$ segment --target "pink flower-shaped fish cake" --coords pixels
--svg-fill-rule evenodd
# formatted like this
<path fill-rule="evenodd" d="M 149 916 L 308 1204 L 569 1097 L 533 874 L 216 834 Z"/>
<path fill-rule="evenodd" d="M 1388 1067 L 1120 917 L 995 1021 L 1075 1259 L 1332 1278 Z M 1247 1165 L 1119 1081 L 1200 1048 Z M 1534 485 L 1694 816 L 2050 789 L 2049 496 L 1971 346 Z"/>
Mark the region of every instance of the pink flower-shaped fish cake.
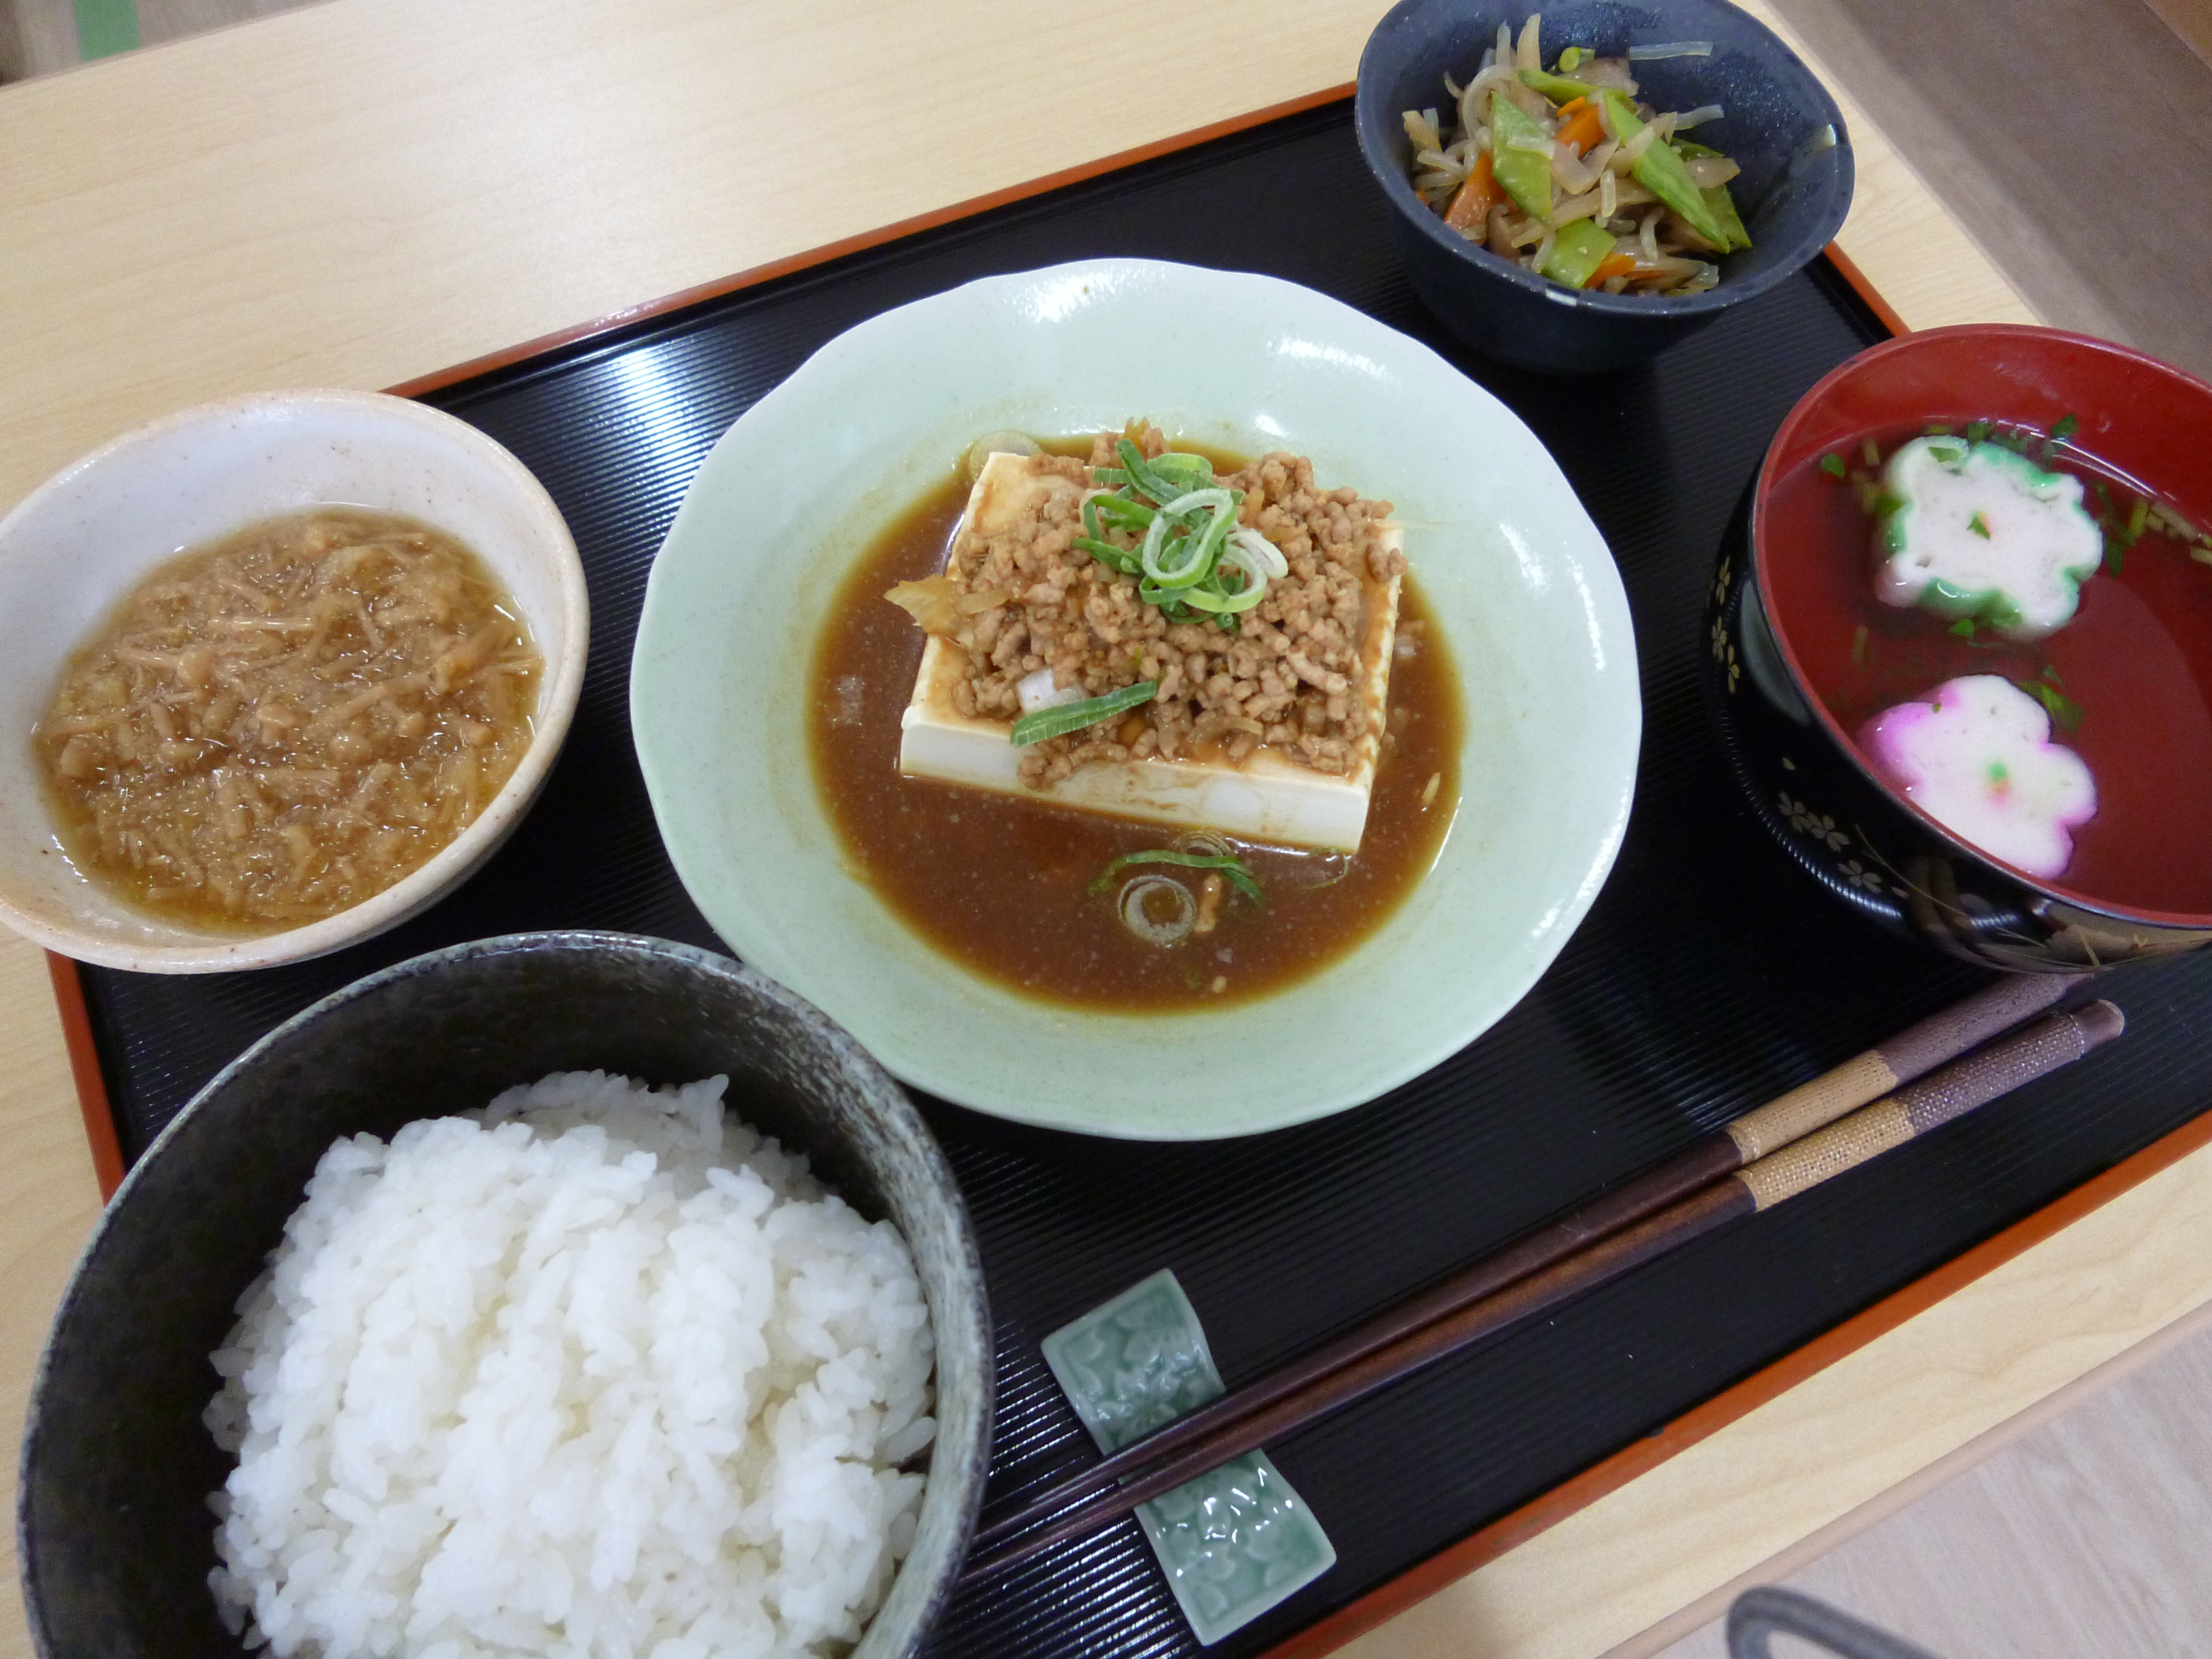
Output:
<path fill-rule="evenodd" d="M 1948 681 L 1923 701 L 1899 704 L 1874 717 L 1860 732 L 1860 745 L 1885 781 L 1961 838 L 1992 856 L 2039 878 L 2055 878 L 2066 869 L 2073 853 L 2072 830 L 2093 817 L 2097 809 L 2096 789 L 2087 766 L 2075 751 L 2051 740 L 2050 714 L 2039 702 L 1999 675 L 1976 675 Z"/>

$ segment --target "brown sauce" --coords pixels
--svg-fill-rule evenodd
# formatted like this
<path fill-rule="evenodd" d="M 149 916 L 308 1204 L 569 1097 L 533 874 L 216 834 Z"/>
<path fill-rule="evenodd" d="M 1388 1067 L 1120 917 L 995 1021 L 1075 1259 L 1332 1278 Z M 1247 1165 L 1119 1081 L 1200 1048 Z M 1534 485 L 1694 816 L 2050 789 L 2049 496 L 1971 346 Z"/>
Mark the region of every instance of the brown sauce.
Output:
<path fill-rule="evenodd" d="M 1319 971 L 1369 936 L 1416 886 L 1438 854 L 1457 803 L 1462 720 L 1455 672 L 1413 579 L 1402 589 L 1400 633 L 1418 646 L 1392 666 L 1389 721 L 1360 852 L 1350 857 L 1231 842 L 1263 889 L 1264 909 L 1231 892 L 1219 906 L 1215 930 L 1164 948 L 1144 943 L 1121 924 L 1115 908 L 1120 880 L 1103 896 L 1091 893 L 1092 881 L 1120 854 L 1170 845 L 1176 830 L 899 775 L 900 717 L 911 696 L 925 637 L 907 613 L 881 597 L 890 586 L 941 569 L 969 492 L 967 478 L 955 472 L 919 501 L 873 543 L 841 590 L 815 653 L 809 738 L 817 781 L 851 868 L 929 944 L 975 973 L 1044 1000 L 1084 1007 L 1172 1012 L 1262 997 Z"/>
<path fill-rule="evenodd" d="M 389 887 L 447 845 L 498 793 L 530 744 L 542 665 L 516 609 L 478 558 L 454 538 L 410 519 L 354 508 L 321 507 L 265 521 L 179 556 L 145 579 L 70 661 L 33 738 L 67 854 L 89 876 L 163 917 L 235 933 L 270 933 L 331 915 Z"/>

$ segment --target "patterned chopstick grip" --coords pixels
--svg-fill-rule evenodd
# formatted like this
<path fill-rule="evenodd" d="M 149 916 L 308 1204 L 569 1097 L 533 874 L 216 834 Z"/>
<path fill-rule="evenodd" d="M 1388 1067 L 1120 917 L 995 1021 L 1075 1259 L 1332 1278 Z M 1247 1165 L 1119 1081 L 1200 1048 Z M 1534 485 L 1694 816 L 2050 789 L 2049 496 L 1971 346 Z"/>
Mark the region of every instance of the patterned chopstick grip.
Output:
<path fill-rule="evenodd" d="M 1900 1079 L 1879 1049 L 1867 1051 L 1725 1125 L 1725 1133 L 1735 1145 L 1745 1164 L 1771 1157 L 1782 1148 L 1836 1121 L 1848 1113 L 1881 1097 L 1898 1086 Z"/>
<path fill-rule="evenodd" d="M 2110 1002 L 2099 1000 L 2071 1013 L 2050 1016 L 2023 1030 L 2015 1038 L 1994 1044 L 1899 1091 L 1895 1098 L 1905 1107 L 1915 1133 L 1924 1133 L 2004 1093 L 2081 1057 L 2092 1048 L 2118 1036 L 2125 1024 L 2121 1011 Z"/>
<path fill-rule="evenodd" d="M 1765 1210 L 2080 1058 L 2092 1048 L 2118 1036 L 2124 1024 L 2120 1011 L 2109 1002 L 2096 1002 L 2076 1012 L 2051 1015 L 1821 1129 L 1749 1165 L 1734 1176 L 1751 1194 L 1756 1208 Z"/>
<path fill-rule="evenodd" d="M 1725 1126 L 1745 1164 L 1762 1158 L 1913 1080 L 2051 1006 L 2087 976 L 2077 975 L 2022 975 L 2004 978 Z"/>

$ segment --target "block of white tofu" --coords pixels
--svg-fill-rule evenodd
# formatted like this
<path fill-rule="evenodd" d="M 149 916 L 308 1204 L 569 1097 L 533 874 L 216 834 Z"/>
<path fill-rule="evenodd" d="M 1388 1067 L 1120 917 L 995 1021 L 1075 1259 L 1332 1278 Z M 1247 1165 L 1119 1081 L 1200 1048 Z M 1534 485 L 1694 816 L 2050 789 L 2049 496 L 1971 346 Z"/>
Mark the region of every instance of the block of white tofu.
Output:
<path fill-rule="evenodd" d="M 900 772 L 1034 799 L 1054 805 L 1172 826 L 1208 829 L 1252 841 L 1297 847 L 1356 852 L 1363 836 L 1379 748 L 1379 721 L 1360 742 L 1356 768 L 1345 777 L 1317 773 L 1261 746 L 1240 766 L 1222 758 L 1090 763 L 1054 785 L 1032 789 L 1018 779 L 1021 750 L 1012 744 L 1010 722 L 962 715 L 951 691 L 968 672 L 966 653 L 956 641 L 933 635 L 927 641 L 910 704 L 902 714 Z M 1396 628 L 1401 580 L 1361 573 L 1369 602 L 1356 689 L 1368 708 L 1384 707 Z M 994 526 L 1031 508 L 1040 480 L 1018 456 L 993 454 L 977 478 L 961 525 Z M 1391 524 L 1379 532 L 1394 546 L 1401 544 L 1401 529 Z"/>

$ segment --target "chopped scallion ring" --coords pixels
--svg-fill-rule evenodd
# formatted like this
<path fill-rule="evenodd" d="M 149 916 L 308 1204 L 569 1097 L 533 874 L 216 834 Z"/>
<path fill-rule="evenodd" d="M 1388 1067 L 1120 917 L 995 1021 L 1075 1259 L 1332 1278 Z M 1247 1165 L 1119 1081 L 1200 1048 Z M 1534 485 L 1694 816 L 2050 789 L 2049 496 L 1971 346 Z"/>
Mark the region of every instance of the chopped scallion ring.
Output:
<path fill-rule="evenodd" d="M 1117 904 L 1122 922 L 1133 933 L 1148 943 L 1164 948 L 1177 945 L 1194 931 L 1197 913 L 1197 902 L 1182 883 L 1163 875 L 1153 874 L 1136 878 L 1127 885 Z M 1155 897 L 1164 897 L 1172 908 L 1172 915 L 1162 921 L 1149 914 Z"/>
<path fill-rule="evenodd" d="M 1235 857 L 1195 854 L 1169 849 L 1148 849 L 1124 854 L 1112 860 L 1092 883 L 1090 890 L 1093 896 L 1104 893 L 1124 868 L 1140 864 L 1166 864 L 1186 868 L 1218 872 L 1241 892 L 1256 902 L 1265 903 L 1261 889 L 1249 867 Z"/>
<path fill-rule="evenodd" d="M 1240 526 L 1231 532 L 1231 540 L 1258 561 L 1261 573 L 1269 579 L 1285 577 L 1288 573 L 1287 561 L 1279 550 L 1261 533 L 1248 526 Z"/>
<path fill-rule="evenodd" d="M 1152 699 L 1158 689 L 1157 681 L 1146 680 L 1106 695 L 1024 714 L 1013 723 L 1011 739 L 1015 745 L 1023 745 L 1075 732 L 1142 705 Z"/>
<path fill-rule="evenodd" d="M 1139 558 L 1145 574 L 1157 587 L 1170 591 L 1188 588 L 1200 580 L 1207 573 L 1209 562 L 1204 552 L 1202 539 L 1178 523 L 1164 511 L 1148 531 Z"/>
<path fill-rule="evenodd" d="M 1258 604 L 1264 593 L 1264 583 L 1255 581 L 1233 593 L 1210 582 L 1183 591 L 1180 595 L 1183 601 L 1194 608 L 1218 615 L 1234 615 L 1249 610 Z"/>

